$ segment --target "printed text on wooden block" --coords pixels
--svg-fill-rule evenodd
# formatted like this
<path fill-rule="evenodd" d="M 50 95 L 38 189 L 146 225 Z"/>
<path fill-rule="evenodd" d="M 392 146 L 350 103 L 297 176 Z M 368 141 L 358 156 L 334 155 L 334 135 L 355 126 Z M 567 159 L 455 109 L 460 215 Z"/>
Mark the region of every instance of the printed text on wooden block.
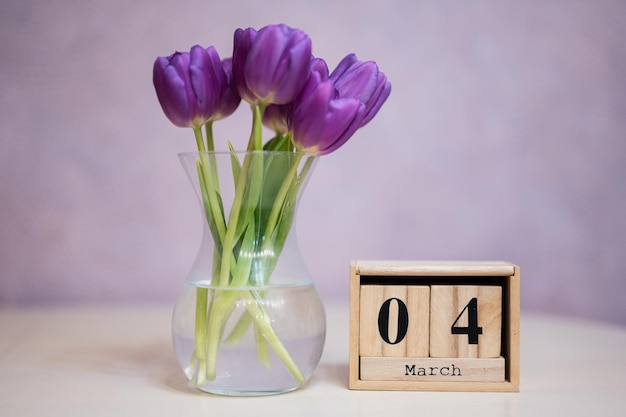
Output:
<path fill-rule="evenodd" d="M 382 381 L 435 381 L 458 382 L 464 381 L 497 382 L 505 381 L 505 362 L 503 357 L 493 358 L 426 358 L 420 357 L 414 358 L 408 357 L 404 358 L 390 357 L 360 357 L 360 376 L 361 380 Z"/>

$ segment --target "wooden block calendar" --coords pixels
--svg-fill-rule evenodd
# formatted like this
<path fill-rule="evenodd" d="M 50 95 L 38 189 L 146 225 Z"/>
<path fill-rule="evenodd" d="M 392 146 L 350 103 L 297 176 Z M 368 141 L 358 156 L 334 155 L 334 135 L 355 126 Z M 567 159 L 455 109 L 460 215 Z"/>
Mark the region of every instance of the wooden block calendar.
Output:
<path fill-rule="evenodd" d="M 350 352 L 349 389 L 387 390 L 480 391 L 519 391 L 519 308 L 520 278 L 519 267 L 507 262 L 447 261 L 356 261 L 351 264 L 350 302 Z"/>

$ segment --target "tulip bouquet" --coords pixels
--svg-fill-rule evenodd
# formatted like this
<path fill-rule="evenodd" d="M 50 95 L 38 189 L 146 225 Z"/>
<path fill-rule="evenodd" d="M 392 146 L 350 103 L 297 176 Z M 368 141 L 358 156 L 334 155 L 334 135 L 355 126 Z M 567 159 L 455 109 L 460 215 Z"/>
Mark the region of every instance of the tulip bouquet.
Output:
<path fill-rule="evenodd" d="M 265 26 L 258 31 L 252 28 L 235 30 L 232 57 L 221 59 L 214 47 L 193 46 L 189 52 L 177 52 L 170 56 L 156 58 L 153 69 L 153 81 L 158 99 L 166 116 L 177 126 L 192 128 L 198 151 L 196 167 L 206 219 L 214 244 L 212 276 L 207 279 L 210 286 L 222 288 L 250 287 L 267 285 L 292 223 L 295 194 L 307 176 L 314 156 L 327 154 L 336 150 L 374 117 L 390 94 L 391 86 L 374 61 L 362 62 L 353 54 L 347 55 L 331 73 L 325 61 L 313 56 L 310 38 L 303 31 L 282 24 Z M 195 350 L 192 360 L 198 384 L 215 379 L 217 353 L 226 320 L 237 298 L 250 299 L 249 313 L 226 339 L 233 343 L 252 323 L 258 334 L 258 358 L 267 362 L 267 345 L 271 347 L 296 381 L 302 381 L 303 376 L 258 306 L 251 302 L 260 295 L 249 291 L 209 291 L 201 286 L 196 289 Z M 211 160 L 215 150 L 213 123 L 230 115 L 236 110 L 242 99 L 249 104 L 252 112 L 252 127 L 244 159 L 240 160 L 229 141 L 226 145 L 230 149 L 235 195 L 229 213 L 225 212 L 216 171 Z M 289 163 L 276 163 L 272 157 L 276 152 L 289 153 Z M 268 140 L 263 139 L 263 127 L 274 132 Z M 252 260 L 249 253 L 264 254 Z"/>

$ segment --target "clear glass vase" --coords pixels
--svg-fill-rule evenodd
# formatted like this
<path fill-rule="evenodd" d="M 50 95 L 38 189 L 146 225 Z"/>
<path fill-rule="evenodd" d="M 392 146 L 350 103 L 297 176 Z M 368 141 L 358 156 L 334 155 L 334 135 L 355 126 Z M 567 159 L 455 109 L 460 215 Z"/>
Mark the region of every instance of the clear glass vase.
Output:
<path fill-rule="evenodd" d="M 324 308 L 300 252 L 296 239 L 295 222 L 298 202 L 315 162 L 315 157 L 293 152 L 227 152 L 188 153 L 178 155 L 201 201 L 204 234 L 199 251 L 174 308 L 172 330 L 174 348 L 179 362 L 191 385 L 203 391 L 226 395 L 265 395 L 291 391 L 300 387 L 308 381 L 320 360 L 325 340 L 326 326 Z"/>

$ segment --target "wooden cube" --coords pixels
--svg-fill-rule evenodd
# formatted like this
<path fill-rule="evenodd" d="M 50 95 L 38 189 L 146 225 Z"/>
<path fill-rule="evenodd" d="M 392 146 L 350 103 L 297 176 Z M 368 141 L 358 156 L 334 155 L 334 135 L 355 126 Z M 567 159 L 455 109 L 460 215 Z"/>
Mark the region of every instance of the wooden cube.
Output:
<path fill-rule="evenodd" d="M 430 288 L 425 286 L 379 285 L 362 285 L 360 291 L 360 310 L 362 314 L 360 322 L 360 355 L 370 357 L 405 357 L 409 356 L 426 357 L 429 353 L 429 322 L 428 318 L 430 309 Z"/>
<path fill-rule="evenodd" d="M 351 264 L 350 303 L 350 352 L 349 389 L 389 390 L 482 391 L 519 391 L 519 296 L 520 290 L 519 267 L 506 262 L 438 262 L 416 261 L 358 261 Z M 429 310 L 425 311 L 425 292 L 430 292 Z M 429 339 L 428 355 L 424 354 L 423 341 Z M 424 320 L 429 323 L 427 335 L 424 330 Z"/>
<path fill-rule="evenodd" d="M 431 290 L 430 335 L 430 356 L 444 358 L 495 358 L 501 355 L 502 287 L 493 285 L 432 285 Z"/>

